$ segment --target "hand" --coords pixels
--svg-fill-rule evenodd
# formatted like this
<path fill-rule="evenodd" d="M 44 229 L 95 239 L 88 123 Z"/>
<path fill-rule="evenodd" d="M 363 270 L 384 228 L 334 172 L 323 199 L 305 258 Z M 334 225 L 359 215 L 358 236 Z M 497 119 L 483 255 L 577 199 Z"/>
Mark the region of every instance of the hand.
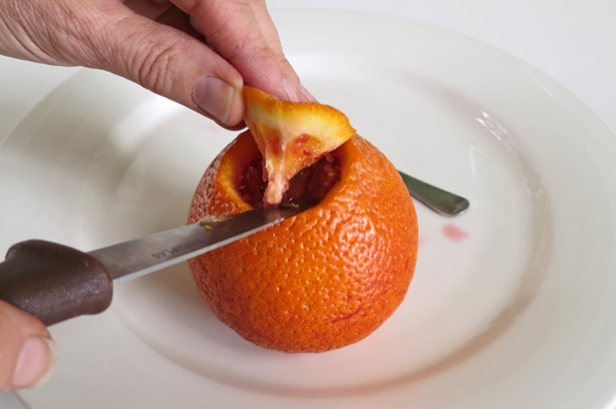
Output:
<path fill-rule="evenodd" d="M 240 93 L 243 84 L 255 86 L 288 100 L 311 100 L 311 96 L 301 85 L 298 77 L 284 55 L 277 32 L 266 9 L 265 0 L 171 0 L 83 0 L 0 0 L 0 53 L 18 58 L 55 65 L 74 65 L 107 70 L 136 82 L 148 89 L 176 101 L 217 121 L 221 125 L 232 129 L 241 123 L 245 107 Z"/>
<path fill-rule="evenodd" d="M 55 345 L 51 339 L 50 334 L 42 323 L 31 315 L 4 302 L 0 301 L 0 393 L 26 387 L 32 387 L 40 383 L 50 371 L 54 361 L 55 353 Z"/>

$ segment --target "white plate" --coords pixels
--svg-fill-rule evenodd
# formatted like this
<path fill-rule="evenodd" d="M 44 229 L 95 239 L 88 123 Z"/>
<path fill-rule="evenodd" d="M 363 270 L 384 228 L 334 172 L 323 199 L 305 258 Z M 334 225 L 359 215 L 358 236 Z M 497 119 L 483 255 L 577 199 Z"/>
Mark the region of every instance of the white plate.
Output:
<path fill-rule="evenodd" d="M 616 175 L 616 135 L 566 90 L 535 69 L 491 47 L 433 27 L 377 15 L 311 11 L 275 13 L 287 53 L 308 87 L 322 101 L 346 111 L 357 130 L 383 150 L 399 169 L 470 198 L 472 208 L 462 217 L 447 220 L 418 205 L 421 232 L 419 263 L 407 299 L 393 317 L 367 339 L 341 350 L 320 354 L 284 354 L 252 346 L 216 320 L 200 300 L 184 265 L 117 286 L 113 306 L 100 316 L 79 318 L 51 327 L 61 351 L 55 374 L 45 386 L 21 394 L 35 409 L 108 408 L 375 408 L 506 408 L 612 409 L 616 403 L 616 282 L 614 274 Z M 235 134 L 222 131 L 200 116 L 118 78 L 97 71 L 82 71 L 48 96 L 4 140 L 0 148 L 1 250 L 15 242 L 34 237 L 54 240 L 86 250 L 182 224 L 195 186 L 206 165 Z"/>

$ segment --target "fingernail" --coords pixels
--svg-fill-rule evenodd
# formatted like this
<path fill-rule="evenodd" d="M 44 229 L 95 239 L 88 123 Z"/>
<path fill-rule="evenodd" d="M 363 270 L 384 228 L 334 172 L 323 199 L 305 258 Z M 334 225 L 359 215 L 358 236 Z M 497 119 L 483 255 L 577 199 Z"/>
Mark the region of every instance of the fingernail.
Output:
<path fill-rule="evenodd" d="M 225 123 L 229 117 L 234 91 L 233 87 L 224 81 L 212 76 L 204 76 L 197 81 L 193 90 L 193 101 L 202 109 L 222 123 Z"/>
<path fill-rule="evenodd" d="M 282 82 L 283 88 L 287 96 L 287 100 L 291 101 L 296 102 L 300 101 L 302 99 L 300 94 L 298 94 L 297 90 L 285 79 L 287 78 L 283 78 Z"/>
<path fill-rule="evenodd" d="M 51 373 L 55 362 L 56 350 L 56 345 L 54 341 L 48 338 L 33 337 L 26 340 L 20 352 L 12 380 L 12 386 L 16 388 L 33 387 L 37 386 L 45 382 Z"/>
<path fill-rule="evenodd" d="M 286 94 L 289 101 L 300 102 L 316 102 L 316 98 L 303 86 L 298 90 L 290 84 L 287 80 L 283 78 L 282 82 L 283 88 Z"/>
<path fill-rule="evenodd" d="M 317 101 L 315 97 L 302 85 L 301 90 L 301 92 L 307 102 L 315 102 Z"/>

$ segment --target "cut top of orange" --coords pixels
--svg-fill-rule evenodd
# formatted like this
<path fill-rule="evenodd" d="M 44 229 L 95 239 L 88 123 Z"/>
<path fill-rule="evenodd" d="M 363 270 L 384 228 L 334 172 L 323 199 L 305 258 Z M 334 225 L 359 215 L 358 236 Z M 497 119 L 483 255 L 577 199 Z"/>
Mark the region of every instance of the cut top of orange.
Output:
<path fill-rule="evenodd" d="M 246 107 L 244 120 L 252 135 L 264 160 L 264 175 L 268 182 L 264 195 L 264 205 L 279 205 L 289 185 L 289 180 L 301 170 L 315 163 L 326 154 L 334 150 L 348 140 L 356 133 L 345 114 L 333 107 L 315 102 L 298 102 L 284 101 L 271 94 L 246 85 L 243 90 Z"/>

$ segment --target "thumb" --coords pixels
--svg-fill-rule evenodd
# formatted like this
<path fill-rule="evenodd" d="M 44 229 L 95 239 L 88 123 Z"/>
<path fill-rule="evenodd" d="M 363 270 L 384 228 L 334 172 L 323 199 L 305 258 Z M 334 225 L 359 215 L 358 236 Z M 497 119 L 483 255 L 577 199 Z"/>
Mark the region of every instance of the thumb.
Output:
<path fill-rule="evenodd" d="M 114 1 L 108 2 L 103 12 L 101 6 L 90 8 L 81 8 L 74 11 L 89 14 L 83 18 L 91 22 L 89 27 L 75 25 L 75 30 L 84 30 L 75 34 L 73 38 L 76 45 L 71 53 L 74 63 L 93 68 L 100 68 L 122 76 L 133 81 L 154 92 L 169 98 L 201 113 L 213 119 L 223 126 L 232 127 L 241 123 L 244 109 L 242 95 L 243 78 L 238 71 L 205 44 L 188 34 L 176 28 L 161 24 L 134 13 L 128 7 Z"/>
<path fill-rule="evenodd" d="M 311 101 L 315 98 L 303 87 L 297 74 L 285 56 L 277 30 L 269 14 L 265 0 L 172 0 L 180 8 L 189 13 L 194 24 L 206 37 L 215 50 L 242 74 L 245 84 L 253 86 L 277 95 L 280 99 L 295 101 Z"/>
<path fill-rule="evenodd" d="M 47 330 L 41 322 L 27 313 L 0 300 L 0 393 L 21 388 L 36 386 L 45 380 L 50 372 L 55 360 L 55 344 L 52 340 Z"/>

